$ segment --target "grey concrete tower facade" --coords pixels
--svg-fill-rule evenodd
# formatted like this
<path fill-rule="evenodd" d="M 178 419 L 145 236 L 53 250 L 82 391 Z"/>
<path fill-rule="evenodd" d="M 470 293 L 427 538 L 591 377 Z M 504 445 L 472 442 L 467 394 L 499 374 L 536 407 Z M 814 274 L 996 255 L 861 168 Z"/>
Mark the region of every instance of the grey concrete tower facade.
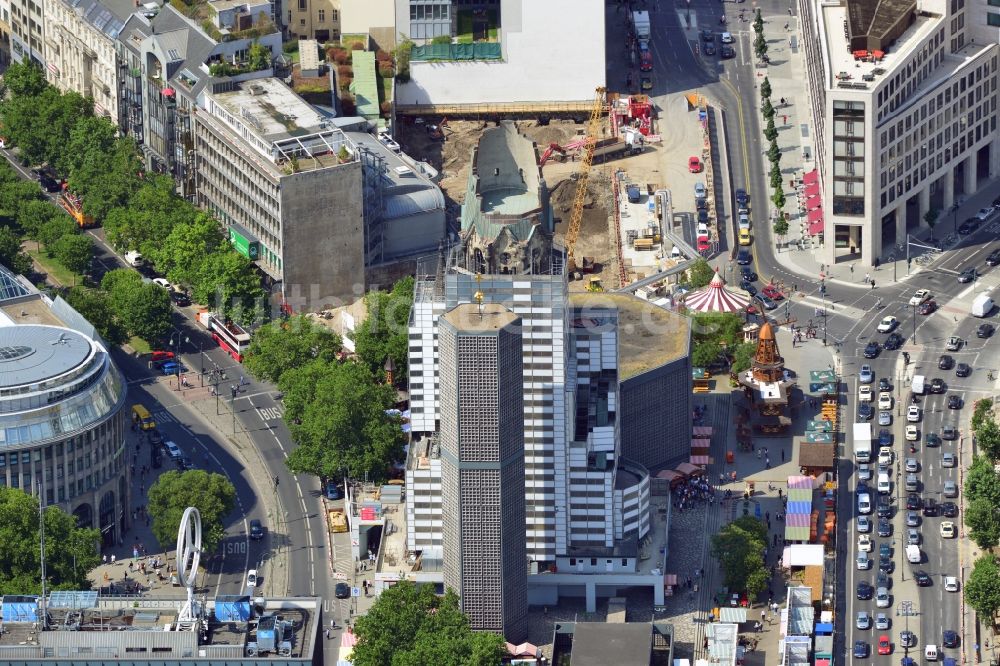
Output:
<path fill-rule="evenodd" d="M 444 582 L 461 596 L 462 610 L 469 616 L 473 629 L 501 632 L 508 641 L 520 642 L 527 636 L 527 558 L 526 551 L 523 382 L 521 319 L 501 304 L 461 304 L 439 318 L 441 472 L 442 470 Z"/>

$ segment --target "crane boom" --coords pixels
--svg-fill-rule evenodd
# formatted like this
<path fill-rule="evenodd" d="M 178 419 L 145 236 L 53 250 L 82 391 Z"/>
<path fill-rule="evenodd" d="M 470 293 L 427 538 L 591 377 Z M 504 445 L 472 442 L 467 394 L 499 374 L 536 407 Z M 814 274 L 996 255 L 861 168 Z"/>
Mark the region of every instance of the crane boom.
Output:
<path fill-rule="evenodd" d="M 569 272 L 575 271 L 576 267 L 574 255 L 576 242 L 580 231 L 587 190 L 589 175 L 591 169 L 594 151 L 596 145 L 598 129 L 604 106 L 605 87 L 597 87 L 591 113 L 586 132 L 586 136 L 581 163 L 578 171 L 577 186 L 570 220 L 565 239 L 568 254 L 567 263 Z"/>

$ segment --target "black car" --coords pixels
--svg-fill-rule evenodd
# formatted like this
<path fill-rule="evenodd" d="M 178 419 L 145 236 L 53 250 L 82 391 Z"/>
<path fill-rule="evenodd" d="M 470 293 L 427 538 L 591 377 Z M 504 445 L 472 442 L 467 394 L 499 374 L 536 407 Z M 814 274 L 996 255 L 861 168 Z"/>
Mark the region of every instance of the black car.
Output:
<path fill-rule="evenodd" d="M 894 560 L 890 557 L 880 557 L 879 564 L 879 571 L 884 573 L 891 574 L 894 570 Z"/>
<path fill-rule="evenodd" d="M 950 409 L 961 409 L 963 404 L 962 397 L 953 394 L 948 397 L 947 407 Z"/>
<path fill-rule="evenodd" d="M 948 424 L 942 426 L 941 437 L 942 439 L 950 441 L 957 439 L 958 433 L 957 429 L 954 425 Z"/>
<path fill-rule="evenodd" d="M 749 266 L 744 266 L 741 269 L 742 280 L 749 282 L 753 282 L 758 280 L 758 276 Z"/>
<path fill-rule="evenodd" d="M 878 437 L 878 443 L 879 447 L 891 447 L 893 440 L 893 436 L 890 430 L 885 428 L 879 430 Z"/>
<path fill-rule="evenodd" d="M 870 403 L 864 402 L 859 404 L 858 409 L 857 415 L 859 421 L 868 421 L 872 419 L 873 415 L 873 411 Z"/>
<path fill-rule="evenodd" d="M 968 235 L 976 231 L 979 227 L 979 220 L 974 217 L 968 219 L 959 226 L 957 230 L 960 235 Z"/>
<path fill-rule="evenodd" d="M 928 432 L 925 436 L 924 446 L 929 447 L 937 447 L 941 445 L 941 438 L 937 434 L 932 432 Z"/>
<path fill-rule="evenodd" d="M 877 342 L 873 341 L 867 344 L 863 352 L 863 356 L 867 359 L 872 359 L 877 358 L 881 350 L 880 346 Z"/>
<path fill-rule="evenodd" d="M 992 336 L 995 330 L 994 325 L 987 323 L 982 323 L 977 329 L 976 333 L 978 338 L 988 338 Z"/>
<path fill-rule="evenodd" d="M 171 300 L 177 305 L 182 307 L 186 307 L 191 305 L 191 299 L 186 293 L 182 292 L 172 291 L 170 295 Z"/>
<path fill-rule="evenodd" d="M 709 217 L 707 209 L 699 209 L 697 212 L 697 219 L 699 223 L 709 224 Z"/>
<path fill-rule="evenodd" d="M 336 584 L 335 589 L 335 597 L 338 599 L 347 599 L 351 597 L 351 588 L 347 583 L 341 582 Z"/>
<path fill-rule="evenodd" d="M 750 294 L 750 296 L 755 296 L 758 290 L 748 281 L 745 280 L 740 283 L 740 288 Z"/>
<path fill-rule="evenodd" d="M 941 378 L 935 378 L 931 381 L 929 389 L 931 393 L 944 393 L 946 390 L 946 386 Z"/>
<path fill-rule="evenodd" d="M 707 210 L 708 205 L 706 198 L 696 198 L 696 210 Z"/>
<path fill-rule="evenodd" d="M 902 346 L 903 342 L 902 336 L 898 333 L 891 333 L 886 339 L 883 345 L 885 349 L 890 351 L 898 349 Z"/>
<path fill-rule="evenodd" d="M 958 281 L 961 283 L 968 283 L 973 281 L 978 277 L 976 269 L 972 268 L 970 269 L 966 269 L 961 272 L 958 277 Z"/>
<path fill-rule="evenodd" d="M 750 265 L 753 261 L 753 258 L 751 254 L 748 250 L 739 250 L 737 257 L 737 263 L 742 266 Z"/>
<path fill-rule="evenodd" d="M 954 365 L 954 359 L 949 355 L 940 355 L 938 363 L 938 368 L 943 370 L 947 370 L 951 369 Z"/>
<path fill-rule="evenodd" d="M 735 57 L 735 50 L 731 46 L 727 45 L 723 45 L 720 50 L 720 56 L 725 59 L 730 59 Z"/>
<path fill-rule="evenodd" d="M 705 29 L 700 32 L 702 41 L 707 43 L 715 41 L 715 34 L 713 31 Z"/>
<path fill-rule="evenodd" d="M 175 459 L 175 462 L 179 470 L 186 471 L 194 469 L 194 465 L 192 460 L 188 457 L 182 456 Z"/>
<path fill-rule="evenodd" d="M 955 370 L 956 376 L 964 378 L 970 376 L 972 369 L 968 364 L 964 363 L 958 363 Z"/>
<path fill-rule="evenodd" d="M 877 506 L 877 516 L 880 518 L 890 518 L 892 514 L 892 506 L 888 495 L 879 495 Z"/>
<path fill-rule="evenodd" d="M 985 262 L 987 266 L 995 266 L 1000 265 L 1000 249 L 996 249 L 986 258 Z"/>
<path fill-rule="evenodd" d="M 952 518 L 957 517 L 957 507 L 956 503 L 952 502 L 942 502 L 939 506 L 941 514 L 944 517 Z"/>
<path fill-rule="evenodd" d="M 923 515 L 926 517 L 936 517 L 938 514 L 938 506 L 934 498 L 929 497 L 925 499 L 923 509 Z"/>
<path fill-rule="evenodd" d="M 704 53 L 710 56 L 715 55 L 716 51 L 715 47 L 713 43 L 706 43 L 704 46 Z"/>
<path fill-rule="evenodd" d="M 888 589 L 892 587 L 892 578 L 887 573 L 880 571 L 876 577 L 876 587 L 883 587 Z"/>
<path fill-rule="evenodd" d="M 906 503 L 906 510 L 920 510 L 922 507 L 922 500 L 920 496 L 916 494 L 912 493 L 907 496 Z"/>
<path fill-rule="evenodd" d="M 858 600 L 869 600 L 873 597 L 874 589 L 871 584 L 866 581 L 860 581 L 857 585 L 856 595 Z"/>
<path fill-rule="evenodd" d="M 880 518 L 878 521 L 877 533 L 879 537 L 887 537 L 891 536 L 892 532 L 892 525 L 890 521 L 886 518 Z"/>
<path fill-rule="evenodd" d="M 735 198 L 737 203 L 739 207 L 747 207 L 749 203 L 749 196 L 745 189 L 737 189 L 735 192 Z"/>
<path fill-rule="evenodd" d="M 889 380 L 885 377 L 879 379 L 878 386 L 878 391 L 892 391 L 892 386 Z"/>
<path fill-rule="evenodd" d="M 930 576 L 924 571 L 921 570 L 914 573 L 914 579 L 916 583 L 919 587 L 924 587 L 932 585 L 932 580 Z"/>
<path fill-rule="evenodd" d="M 262 539 L 264 535 L 264 529 L 260 520 L 258 519 L 252 519 L 249 523 L 249 537 L 254 540 Z"/>
<path fill-rule="evenodd" d="M 949 648 L 954 648 L 958 647 L 959 642 L 959 638 L 957 632 L 953 630 L 944 630 L 942 643 L 944 647 Z"/>

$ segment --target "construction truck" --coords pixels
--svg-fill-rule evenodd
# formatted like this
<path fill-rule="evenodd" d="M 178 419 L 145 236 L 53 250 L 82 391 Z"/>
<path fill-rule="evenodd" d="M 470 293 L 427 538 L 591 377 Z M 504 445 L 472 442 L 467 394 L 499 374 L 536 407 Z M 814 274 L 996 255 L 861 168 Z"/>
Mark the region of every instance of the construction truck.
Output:
<path fill-rule="evenodd" d="M 93 216 L 84 213 L 82 206 L 82 197 L 66 191 L 59 196 L 58 203 L 77 223 L 82 228 L 86 228 L 94 225 L 94 220 Z"/>

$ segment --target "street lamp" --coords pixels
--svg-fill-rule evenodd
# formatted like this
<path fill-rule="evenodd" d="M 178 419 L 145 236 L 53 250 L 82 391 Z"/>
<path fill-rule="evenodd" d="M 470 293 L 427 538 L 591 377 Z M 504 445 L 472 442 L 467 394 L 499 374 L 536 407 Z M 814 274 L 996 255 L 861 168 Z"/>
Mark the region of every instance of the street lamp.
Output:
<path fill-rule="evenodd" d="M 821 272 L 819 276 L 820 278 L 820 290 L 823 302 L 823 310 L 822 314 L 823 322 L 823 345 L 827 347 L 827 312 L 826 297 L 825 274 Z"/>
<path fill-rule="evenodd" d="M 186 343 L 190 342 L 189 337 L 185 336 L 181 337 L 183 335 L 181 331 L 175 328 L 175 332 L 171 334 L 169 341 L 170 348 L 176 348 L 175 355 L 175 375 L 177 382 L 177 391 L 181 390 L 180 376 L 181 362 L 181 342 Z M 177 339 L 176 346 L 175 343 L 175 335 Z"/>
<path fill-rule="evenodd" d="M 231 385 L 231 407 L 233 423 L 233 434 L 236 435 L 236 424 L 235 399 L 238 392 L 238 389 L 236 385 Z"/>
<path fill-rule="evenodd" d="M 203 342 L 199 341 L 198 345 L 199 349 L 200 365 L 200 386 L 204 387 L 205 361 L 203 346 Z"/>
<path fill-rule="evenodd" d="M 912 340 L 913 344 L 916 344 L 916 326 L 917 328 L 916 319 L 916 311 L 917 307 L 915 302 L 912 307 L 913 313 L 913 335 Z"/>

